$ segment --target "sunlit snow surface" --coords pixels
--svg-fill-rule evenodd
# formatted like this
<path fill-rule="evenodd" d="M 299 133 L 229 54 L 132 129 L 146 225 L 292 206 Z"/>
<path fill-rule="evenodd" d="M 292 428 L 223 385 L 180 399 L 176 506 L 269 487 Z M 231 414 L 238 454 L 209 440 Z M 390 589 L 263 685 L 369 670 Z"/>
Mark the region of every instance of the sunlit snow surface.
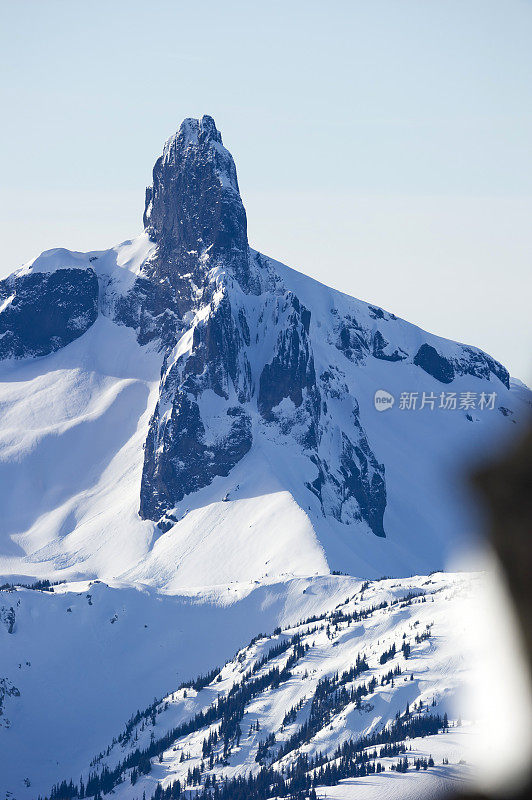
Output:
<path fill-rule="evenodd" d="M 476 522 L 462 479 L 474 458 L 513 436 L 531 406 L 527 389 L 514 383 L 510 392 L 493 374 L 490 381 L 465 374 L 454 379 L 452 391 L 497 392 L 495 409 L 469 413 L 464 410 L 400 410 L 398 401 L 401 391 L 440 392 L 445 386 L 412 363 L 384 361 L 368 355 L 361 364 L 351 361 L 336 347 L 338 319 L 354 318 L 366 330 L 383 329 L 393 346 L 414 351 L 425 340 L 450 357 L 460 352 L 459 344 L 436 338 L 391 315 L 376 319 L 371 306 L 328 288 L 264 256 L 254 264 L 263 283 L 262 295 L 247 295 L 233 284 L 232 301 L 245 310 L 252 331 L 258 328 L 257 314 L 266 309 L 260 336 L 253 348 L 252 379 L 257 386 L 263 363 L 270 357 L 278 331 L 275 320 L 278 293 L 291 289 L 311 312 L 310 332 L 317 376 L 327 369 L 338 376 L 327 406 L 336 424 L 324 433 L 323 447 L 330 447 L 332 462 L 337 457 L 339 429 L 350 431 L 356 402 L 361 426 L 378 461 L 384 464 L 387 500 L 384 518 L 385 540 L 375 536 L 364 520 L 346 525 L 323 513 L 319 500 L 305 485 L 315 479 L 317 471 L 298 443 L 297 414 L 291 400 L 284 399 L 275 412 L 291 432 L 279 437 L 279 425 L 268 425 L 257 411 L 255 398 L 245 407 L 253 426 L 253 447 L 226 478 L 218 477 L 208 486 L 184 498 L 173 511 L 178 522 L 165 533 L 138 516 L 144 444 L 157 399 L 162 357 L 155 341 L 141 348 L 133 330 L 112 321 L 115 300 L 129 289 L 154 249 L 145 234 L 110 250 L 85 254 L 59 249 L 46 252 L 22 268 L 19 274 L 85 266 L 96 270 L 100 286 L 100 313 L 94 325 L 82 336 L 59 351 L 42 358 L 0 362 L 0 575 L 43 576 L 61 579 L 83 577 L 146 583 L 167 592 L 273 577 L 327 573 L 331 569 L 369 577 L 422 573 L 445 567 L 448 557 L 470 541 Z M 208 391 L 198 400 L 207 436 L 219 436 L 228 417 L 217 396 Z M 398 400 L 392 410 L 378 414 L 372 399 L 379 388 L 392 392 Z M 192 328 L 183 335 L 167 365 L 190 350 Z M 210 311 L 208 304 L 189 316 L 192 327 Z"/>
<path fill-rule="evenodd" d="M 138 727 L 138 741 L 112 748 L 110 756 L 99 763 L 115 764 L 133 747 L 142 746 L 193 715 L 228 690 L 273 645 L 298 631 L 310 648 L 293 669 L 292 679 L 259 695 L 246 707 L 241 745 L 233 751 L 227 767 L 215 766 L 215 773 L 230 776 L 258 769 L 255 759 L 258 742 L 272 731 L 281 743 L 305 720 L 318 679 L 351 668 L 358 654 L 366 654 L 370 669 L 354 683 L 380 676 L 399 663 L 403 672 L 392 685 L 379 686 L 364 701 L 362 711 L 348 705 L 304 750 L 332 750 L 344 740 L 372 732 L 421 699 L 430 712 L 447 713 L 454 722 L 462 715 L 463 726 L 448 733 L 413 742 L 413 753 L 433 753 L 435 770 L 406 777 L 388 774 L 352 783 L 392 792 L 395 785 L 434 786 L 471 777 L 471 767 L 456 766 L 461 759 L 469 760 L 476 727 L 465 715 L 464 690 L 472 679 L 468 624 L 471 607 L 479 590 L 479 574 L 439 574 L 431 576 L 377 581 L 362 589 L 362 582 L 346 576 L 300 579 L 257 587 L 241 599 L 213 605 L 205 598 L 164 597 L 153 592 L 84 583 L 59 587 L 54 594 L 29 590 L 0 593 L 0 606 L 15 608 L 15 631 L 11 634 L 0 624 L 3 673 L 21 694 L 5 698 L 0 737 L 3 764 L 1 788 L 28 800 L 49 789 L 56 780 L 87 774 L 89 762 L 119 734 L 131 713 L 150 704 L 155 697 L 168 700 L 168 708 L 157 715 L 155 726 Z M 155 758 L 152 772 L 132 788 L 129 780 L 115 790 L 117 798 L 150 797 L 158 779 L 166 784 L 200 762 L 205 729 L 171 745 L 160 764 Z M 312 631 L 313 624 L 297 625 L 300 620 L 338 608 L 347 613 L 406 597 L 409 592 L 426 595 L 373 612 L 366 620 L 342 625 L 329 639 L 325 630 Z M 225 662 L 221 679 L 201 691 L 175 691 L 181 681 Z M 295 722 L 281 730 L 285 711 L 306 697 Z M 395 659 L 380 666 L 379 655 L 394 642 L 399 652 Z M 404 633 L 413 646 L 409 660 L 400 651 Z M 431 636 L 417 645 L 414 638 L 428 629 Z M 245 646 L 260 630 L 267 634 L 249 647 Z M 248 736 L 248 728 L 259 719 L 260 731 Z M 181 751 L 191 752 L 192 761 L 180 763 Z M 286 653 L 264 668 L 284 664 Z M 282 634 L 271 636 L 277 624 L 283 627 Z M 46 719 L 46 737 L 37 721 Z M 442 767 L 442 758 L 449 758 L 449 767 Z M 388 766 L 398 759 L 384 759 Z M 23 786 L 27 777 L 33 787 Z"/>
<path fill-rule="evenodd" d="M 220 589 L 213 604 L 208 592 L 191 596 L 162 596 L 156 592 L 87 582 L 59 586 L 53 593 L 22 589 L 0 592 L 0 649 L 2 653 L 2 689 L 7 689 L 0 718 L 1 792 L 26 800 L 49 791 L 55 781 L 88 775 L 90 762 L 122 732 L 128 717 L 159 699 L 154 726 L 149 715 L 132 729 L 129 740 L 98 760 L 95 767 L 113 766 L 137 747 L 145 747 L 228 692 L 272 647 L 297 633 L 309 648 L 292 669 L 292 677 L 275 689 L 265 690 L 248 702 L 242 722 L 243 735 L 239 747 L 234 747 L 227 765 L 215 765 L 212 775 L 232 777 L 259 770 L 255 758 L 259 742 L 275 732 L 278 747 L 306 720 L 317 681 L 353 667 L 358 655 L 365 654 L 370 668 L 346 688 L 377 678 L 377 685 L 358 711 L 352 703 L 343 709 L 302 748 L 304 753 L 331 752 L 341 743 L 381 729 L 409 704 L 412 710 L 422 701 L 426 713 L 449 714 L 450 732 L 406 741 L 408 759 L 432 755 L 436 765 L 427 771 L 396 774 L 389 769 L 398 758 L 381 758 L 385 774 L 347 780 L 317 792 L 321 798 L 437 797 L 441 791 L 466 785 L 506 785 L 520 775 L 530 742 L 527 726 L 529 698 L 520 671 L 508 613 L 494 611 L 506 601 L 486 573 L 437 573 L 430 576 L 364 582 L 345 576 L 303 578 L 251 588 L 235 585 L 226 588 L 226 605 L 220 605 Z M 202 762 L 202 741 L 211 729 L 207 728 L 173 741 L 164 751 L 161 763 L 154 757 L 150 776 L 141 777 L 133 790 L 127 773 L 113 795 L 124 800 L 151 796 L 158 780 L 166 786 Z M 330 616 L 313 623 L 300 621 L 340 610 L 346 615 L 380 605 L 385 599 L 389 605 L 360 620 L 333 626 Z M 221 676 L 200 692 L 178 689 L 179 683 L 221 665 Z M 381 666 L 379 656 L 395 642 L 398 655 Z M 382 687 L 380 677 L 398 665 L 403 672 Z M 285 662 L 289 651 L 273 659 L 253 677 Z M 302 702 L 295 720 L 283 727 L 286 710 Z M 15 615 L 13 633 L 7 633 L 6 614 L 13 607 Z M 405 660 L 400 649 L 405 638 L 411 645 L 411 656 Z M 495 659 L 485 657 L 495 641 L 501 645 Z M 504 688 L 496 685 L 501 674 L 507 678 Z M 417 643 L 415 637 L 428 631 L 430 635 Z M 289 756 L 273 765 L 281 768 Z M 183 751 L 191 758 L 181 763 Z"/>

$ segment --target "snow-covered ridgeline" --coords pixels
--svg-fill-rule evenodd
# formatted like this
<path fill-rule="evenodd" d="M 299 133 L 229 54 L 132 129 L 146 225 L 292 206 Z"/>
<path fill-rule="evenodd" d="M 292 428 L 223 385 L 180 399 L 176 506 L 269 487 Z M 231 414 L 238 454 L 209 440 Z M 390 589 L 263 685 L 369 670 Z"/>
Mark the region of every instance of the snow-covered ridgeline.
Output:
<path fill-rule="evenodd" d="M 137 778 L 148 786 L 161 778 L 163 789 L 179 779 L 183 788 L 194 783 L 195 771 L 202 773 L 197 788 L 216 781 L 258 773 L 262 766 L 287 775 L 301 755 L 322 765 L 309 770 L 312 777 L 328 763 L 339 765 L 334 756 L 339 747 L 367 743 L 376 738 L 366 752 L 385 753 L 380 764 L 388 769 L 398 761 L 377 745 L 388 741 L 383 732 L 393 731 L 391 742 L 397 744 L 415 736 L 416 725 L 422 736 L 443 731 L 440 722 L 448 712 L 458 719 L 457 697 L 469 669 L 454 647 L 465 631 L 456 630 L 458 607 L 471 599 L 474 583 L 470 577 L 437 576 L 398 582 L 364 583 L 356 595 L 339 603 L 333 611 L 315 616 L 266 638 L 260 636 L 211 678 L 205 689 L 186 686 L 163 699 L 128 730 L 127 741 L 114 748 L 120 762 L 129 751 L 158 751 L 153 759 L 153 776 Z M 200 713 L 207 715 L 215 703 L 219 705 L 210 724 L 190 724 Z M 115 766 L 112 755 L 97 763 Z M 244 709 L 239 710 L 239 692 L 245 699 Z M 466 739 L 459 757 L 467 756 Z M 369 759 L 370 771 L 376 760 Z M 125 785 L 124 798 L 131 790 Z"/>

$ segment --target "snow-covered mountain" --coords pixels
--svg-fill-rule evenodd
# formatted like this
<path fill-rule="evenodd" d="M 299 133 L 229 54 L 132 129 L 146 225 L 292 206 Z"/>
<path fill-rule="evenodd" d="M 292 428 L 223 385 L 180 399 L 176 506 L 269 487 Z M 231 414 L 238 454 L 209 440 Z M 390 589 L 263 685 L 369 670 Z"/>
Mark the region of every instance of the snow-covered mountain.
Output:
<path fill-rule="evenodd" d="M 83 253 L 60 249 L 45 252 L 0 283 L 0 577 L 0 796 L 12 799 L 99 797 L 98 790 L 133 800 L 217 791 L 216 800 L 265 799 L 287 791 L 280 779 L 300 781 L 303 794 L 348 775 L 350 780 L 330 792 L 343 799 L 365 787 L 364 797 L 400 797 L 466 777 L 460 762 L 470 731 L 468 724 L 445 732 L 444 713 L 455 723 L 461 712 L 456 694 L 471 673 L 459 632 L 476 577 L 464 574 L 420 576 L 445 567 L 449 558 L 474 538 L 476 518 L 461 479 L 471 461 L 513 435 L 530 412 L 530 392 L 480 349 L 435 337 L 383 310 L 330 289 L 250 248 L 234 163 L 210 117 L 186 121 L 165 146 L 146 194 L 143 234 L 108 250 Z M 245 780 L 253 778 L 222 797 L 220 778 Z M 395 769 L 408 736 L 409 776 Z M 259 774 L 263 792 L 254 795 Z"/>
<path fill-rule="evenodd" d="M 449 553 L 469 536 L 473 521 L 456 477 L 477 449 L 509 434 L 530 405 L 526 391 L 511 382 L 507 370 L 480 350 L 435 337 L 381 309 L 338 293 L 250 249 L 234 163 L 210 116 L 199 121 L 188 119 L 167 143 L 153 170 L 153 184 L 147 191 L 143 234 L 106 252 L 47 251 L 0 283 L 0 502 L 3 510 L 0 573 L 40 577 L 117 579 L 145 583 L 168 590 L 341 570 L 363 576 L 401 575 L 443 568 Z M 378 389 L 395 395 L 395 405 L 381 414 L 373 401 Z"/>
<path fill-rule="evenodd" d="M 113 789 L 113 797 L 140 800 L 179 782 L 185 790 L 188 774 L 201 769 L 201 783 L 188 786 L 193 795 L 215 779 L 256 776 L 262 766 L 282 775 L 302 757 L 323 756 L 321 767 L 334 766 L 337 747 L 354 743 L 352 758 L 342 762 L 357 792 L 370 781 L 367 797 L 379 792 L 391 797 L 415 797 L 431 785 L 431 790 L 471 778 L 471 768 L 460 766 L 475 739 L 475 728 L 465 715 L 462 690 L 474 678 L 468 654 L 468 610 L 475 601 L 480 576 L 465 574 L 434 574 L 428 578 L 390 579 L 370 583 L 345 576 L 302 578 L 255 588 L 246 598 L 225 606 L 143 591 L 87 582 L 55 586 L 55 592 L 20 589 L 0 591 L 0 636 L 3 678 L 0 687 L 1 790 L 20 800 L 78 797 L 81 777 L 88 797 Z M 379 761 L 385 773 L 357 777 L 357 758 L 366 745 L 382 757 L 368 761 L 371 771 Z M 406 754 L 410 763 L 409 776 L 397 783 L 398 774 L 391 770 Z M 433 756 L 434 767 L 417 773 L 414 760 Z M 445 713 L 452 724 L 451 732 L 442 732 Z M 51 788 L 72 780 L 78 789 Z M 310 765 L 303 764 L 305 778 L 313 775 Z M 381 750 L 385 743 L 396 745 L 396 751 Z"/>

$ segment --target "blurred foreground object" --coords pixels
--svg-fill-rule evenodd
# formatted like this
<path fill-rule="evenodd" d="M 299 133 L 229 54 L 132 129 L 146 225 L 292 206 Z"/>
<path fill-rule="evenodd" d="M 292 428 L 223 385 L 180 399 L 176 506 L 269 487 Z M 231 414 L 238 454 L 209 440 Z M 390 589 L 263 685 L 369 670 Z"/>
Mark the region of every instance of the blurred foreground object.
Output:
<path fill-rule="evenodd" d="M 499 560 L 508 593 L 513 603 L 516 618 L 521 635 L 529 682 L 532 678 L 532 425 L 497 461 L 480 469 L 473 475 L 472 481 L 488 514 L 488 540 Z M 505 793 L 500 791 L 488 796 L 518 800 L 532 799 L 532 756 L 531 752 L 528 778 L 518 791 Z M 472 800 L 488 797 L 480 793 L 459 795 Z"/>
<path fill-rule="evenodd" d="M 514 608 L 523 638 L 530 678 L 532 674 L 532 426 L 526 432 L 500 460 L 477 472 L 473 479 L 474 484 L 479 490 L 489 511 L 490 521 L 489 539 L 502 565 L 508 591 L 514 603 Z"/>

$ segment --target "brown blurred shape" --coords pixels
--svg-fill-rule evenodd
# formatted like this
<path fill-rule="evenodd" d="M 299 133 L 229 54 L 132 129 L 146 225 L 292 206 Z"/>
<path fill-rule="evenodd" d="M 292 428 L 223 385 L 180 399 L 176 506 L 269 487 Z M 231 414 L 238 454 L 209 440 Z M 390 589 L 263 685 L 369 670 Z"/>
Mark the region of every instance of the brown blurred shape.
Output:
<path fill-rule="evenodd" d="M 472 481 L 487 511 L 489 523 L 488 538 L 501 564 L 507 590 L 512 600 L 523 642 L 529 680 L 532 680 L 532 425 L 524 435 L 519 438 L 504 455 L 489 465 L 478 470 L 472 477 Z M 531 762 L 528 780 L 522 788 L 516 792 L 506 794 L 500 791 L 490 797 L 518 800 L 527 800 L 532 797 L 532 766 Z M 452 796 L 458 800 L 462 797 L 466 800 L 488 800 L 486 795 L 469 793 Z"/>

